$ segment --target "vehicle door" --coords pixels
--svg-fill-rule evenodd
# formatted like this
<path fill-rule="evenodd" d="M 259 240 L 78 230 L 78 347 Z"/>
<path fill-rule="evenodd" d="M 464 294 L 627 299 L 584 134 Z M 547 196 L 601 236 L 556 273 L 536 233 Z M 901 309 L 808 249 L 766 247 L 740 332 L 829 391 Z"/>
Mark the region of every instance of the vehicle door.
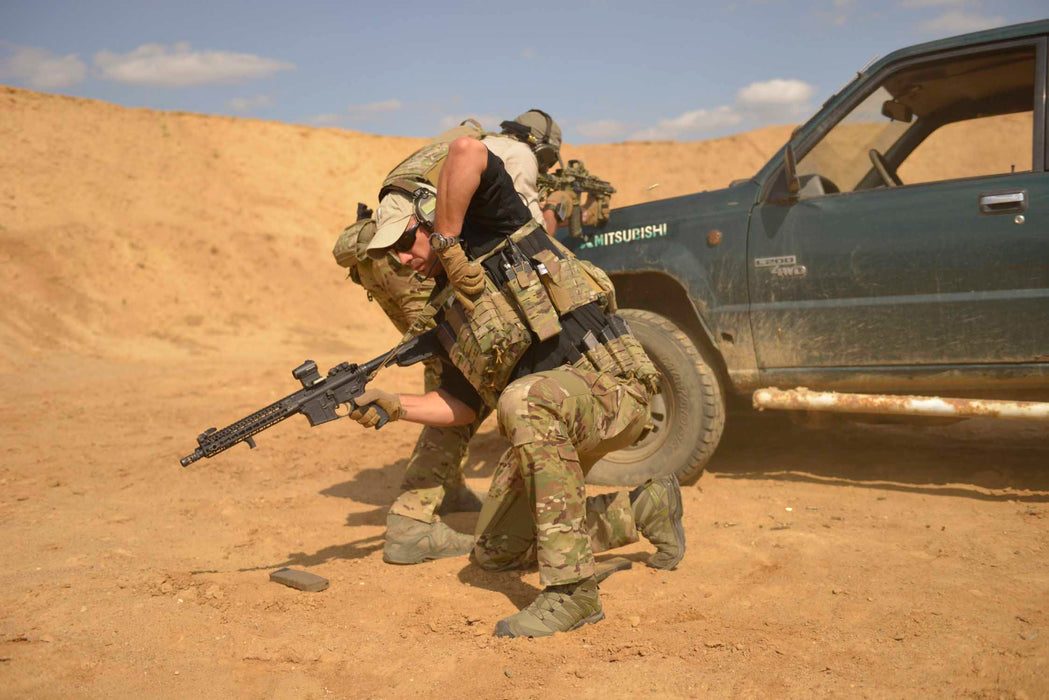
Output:
<path fill-rule="evenodd" d="M 808 132 L 796 145 L 800 192 L 789 197 L 781 171 L 778 185 L 769 188 L 753 212 L 749 237 L 751 317 L 759 368 L 818 368 L 1049 362 L 1049 175 L 1046 171 L 1046 41 L 1042 38 L 913 58 L 885 68 L 830 115 L 829 124 Z"/>

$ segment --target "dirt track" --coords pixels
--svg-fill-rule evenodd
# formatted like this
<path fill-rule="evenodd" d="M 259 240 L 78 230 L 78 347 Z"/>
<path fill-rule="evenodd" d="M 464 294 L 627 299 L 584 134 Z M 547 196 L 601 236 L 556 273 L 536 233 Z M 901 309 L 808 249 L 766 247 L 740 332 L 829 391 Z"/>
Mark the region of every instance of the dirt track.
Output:
<path fill-rule="evenodd" d="M 166 696 L 391 697 L 440 694 L 491 697 L 759 696 L 1049 697 L 1049 436 L 1042 426 L 972 421 L 944 427 L 852 426 L 818 432 L 794 427 L 777 416 L 737 417 L 703 479 L 684 493 L 689 554 L 674 573 L 645 569 L 643 543 L 623 553 L 637 564 L 602 585 L 606 621 L 543 641 L 490 638 L 493 623 L 531 600 L 539 586 L 536 572 L 487 574 L 462 559 L 397 568 L 381 563 L 382 527 L 418 428 L 397 423 L 378 433 L 340 422 L 312 430 L 298 418 L 259 436 L 259 450 L 236 449 L 182 471 L 177 463 L 203 428 L 230 421 L 296 388 L 289 370 L 308 356 L 321 366 L 373 357 L 397 338 L 376 308 L 343 280 L 327 252 L 348 211 L 416 141 L 201 116 L 155 113 L 1 88 L 0 258 L 7 272 L 0 315 L 3 385 L 0 513 L 8 540 L 0 582 L 0 673 L 11 696 Z M 728 143 L 653 145 L 677 194 L 750 174 L 790 130 L 742 137 Z M 613 162 L 616 151 L 643 155 L 646 144 L 582 148 L 572 154 L 638 202 L 652 177 Z M 483 490 L 503 443 L 490 424 L 474 443 L 469 481 Z M 331 579 L 329 590 L 310 595 L 267 582 L 270 570 L 299 566 Z M 397 369 L 382 386 L 409 391 L 422 383 L 415 371 Z M 449 521 L 466 530 L 472 517 L 460 514 Z"/>

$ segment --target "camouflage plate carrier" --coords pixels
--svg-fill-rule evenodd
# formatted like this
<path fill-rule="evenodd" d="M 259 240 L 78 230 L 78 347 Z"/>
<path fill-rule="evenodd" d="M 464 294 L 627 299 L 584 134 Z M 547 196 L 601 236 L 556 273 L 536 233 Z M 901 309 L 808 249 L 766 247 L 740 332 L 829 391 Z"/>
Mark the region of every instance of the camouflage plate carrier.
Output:
<path fill-rule="evenodd" d="M 519 251 L 518 242 L 542 228 L 540 222 L 532 220 L 490 251 L 474 260 L 480 263 L 497 254 L 502 254 L 509 282 L 501 290 L 487 274 L 485 290 L 467 305 L 447 286 L 431 302 L 435 312 L 444 311 L 438 335 L 452 363 L 459 369 L 489 407 L 493 407 L 521 358 L 534 337 L 541 341 L 561 333 L 559 318 L 585 305 L 596 302 L 609 317 L 609 326 L 599 333 L 588 332 L 579 342 L 582 358 L 577 362 L 580 366 L 626 379 L 638 379 L 650 392 L 655 390 L 659 374 L 624 322 L 615 315 L 615 290 L 607 275 L 589 262 L 579 259 L 556 241 L 549 241 L 557 252 L 545 249 L 528 259 Z"/>

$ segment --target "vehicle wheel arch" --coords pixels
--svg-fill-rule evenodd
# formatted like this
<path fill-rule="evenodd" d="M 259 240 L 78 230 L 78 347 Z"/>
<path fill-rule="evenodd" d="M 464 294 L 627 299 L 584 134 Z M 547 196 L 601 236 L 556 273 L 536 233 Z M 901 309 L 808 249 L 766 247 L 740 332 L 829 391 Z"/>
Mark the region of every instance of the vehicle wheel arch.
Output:
<path fill-rule="evenodd" d="M 716 364 L 715 368 L 725 389 L 730 389 L 731 385 L 723 356 L 713 340 L 714 336 L 683 284 L 671 276 L 660 271 L 613 273 L 609 275 L 616 289 L 616 300 L 619 308 L 631 308 L 649 311 L 662 315 L 682 329 L 697 346 L 701 346 Z"/>

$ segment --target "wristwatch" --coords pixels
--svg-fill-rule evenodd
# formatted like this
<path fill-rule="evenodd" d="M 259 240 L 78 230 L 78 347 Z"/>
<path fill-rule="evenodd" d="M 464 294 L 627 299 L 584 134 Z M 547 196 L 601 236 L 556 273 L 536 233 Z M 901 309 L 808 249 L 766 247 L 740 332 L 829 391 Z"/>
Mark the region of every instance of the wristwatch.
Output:
<path fill-rule="evenodd" d="M 437 252 L 440 252 L 460 243 L 459 237 L 454 237 L 446 236 L 440 233 L 435 232 L 430 235 L 429 240 L 432 249 Z"/>

